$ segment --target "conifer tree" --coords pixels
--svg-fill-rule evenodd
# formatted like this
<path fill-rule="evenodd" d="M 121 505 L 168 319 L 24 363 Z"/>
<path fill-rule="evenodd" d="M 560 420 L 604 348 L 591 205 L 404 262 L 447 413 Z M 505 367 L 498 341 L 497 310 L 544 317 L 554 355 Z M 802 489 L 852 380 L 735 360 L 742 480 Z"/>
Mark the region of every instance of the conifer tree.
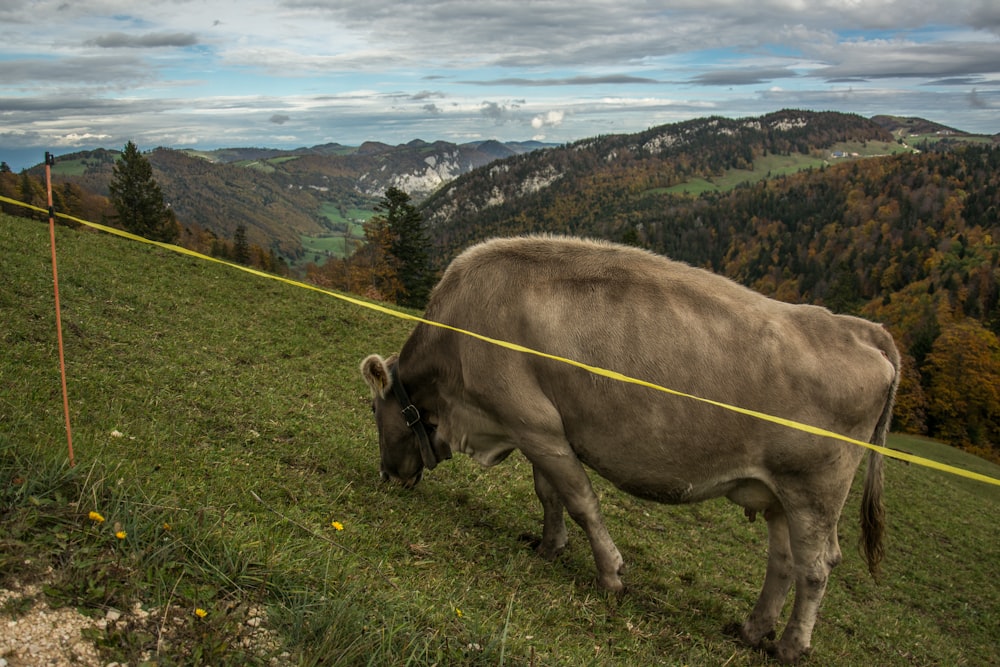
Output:
<path fill-rule="evenodd" d="M 425 306 L 433 283 L 434 276 L 431 265 L 430 254 L 430 244 L 421 215 L 410 202 L 410 196 L 399 188 L 391 187 L 386 190 L 382 200 L 375 207 L 375 211 L 384 219 L 390 235 L 389 251 L 395 260 L 397 276 L 401 289 L 397 294 L 395 300 L 398 304 L 410 307 L 421 308 Z"/>
<path fill-rule="evenodd" d="M 240 264 L 246 265 L 250 265 L 250 251 L 247 236 L 247 225 L 239 224 L 236 229 L 234 239 L 234 261 Z"/>
<path fill-rule="evenodd" d="M 114 165 L 112 180 L 109 185 L 110 200 L 115 210 L 114 220 L 127 231 L 152 240 L 171 243 L 178 239 L 180 231 L 172 210 L 166 206 L 159 186 L 153 178 L 152 167 L 147 158 L 143 156 L 133 142 L 129 141 L 125 146 L 120 157 Z"/>

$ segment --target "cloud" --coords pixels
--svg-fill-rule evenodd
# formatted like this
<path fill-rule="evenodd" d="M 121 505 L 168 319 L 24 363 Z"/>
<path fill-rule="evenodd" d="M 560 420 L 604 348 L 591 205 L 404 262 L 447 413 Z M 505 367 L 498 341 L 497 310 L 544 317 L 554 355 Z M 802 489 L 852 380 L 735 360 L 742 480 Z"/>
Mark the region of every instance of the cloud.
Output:
<path fill-rule="evenodd" d="M 553 127 L 561 125 L 566 114 L 562 111 L 554 110 L 546 113 L 535 116 L 531 121 L 531 125 L 536 131 L 544 127 Z"/>
<path fill-rule="evenodd" d="M 410 99 L 416 101 L 421 101 L 431 99 L 443 99 L 445 96 L 442 92 L 423 90 L 409 96 Z"/>
<path fill-rule="evenodd" d="M 796 73 L 784 68 L 761 69 L 753 68 L 732 69 L 707 72 L 693 77 L 690 81 L 699 85 L 714 86 L 726 86 L 759 85 L 770 82 L 774 79 L 796 77 Z"/>
<path fill-rule="evenodd" d="M 931 44 L 889 40 L 860 40 L 839 45 L 836 53 L 822 53 L 823 59 L 832 64 L 816 69 L 813 74 L 831 81 L 849 78 L 877 79 L 886 78 L 924 78 L 959 77 L 977 74 L 1000 74 L 1000 41 L 966 42 L 944 41 Z"/>
<path fill-rule="evenodd" d="M 151 33 L 143 35 L 131 35 L 120 32 L 114 32 L 96 38 L 84 43 L 89 46 L 96 46 L 102 48 L 141 48 L 186 47 L 196 45 L 200 42 L 194 33 Z"/>
<path fill-rule="evenodd" d="M 977 89 L 973 88 L 966 97 L 969 107 L 976 109 L 988 109 L 992 108 L 992 105 L 978 93 Z"/>
<path fill-rule="evenodd" d="M 106 145 L 119 146 L 131 138 L 143 146 L 190 144 L 193 136 L 200 146 L 273 145 L 375 140 L 402 143 L 415 138 L 458 140 L 489 138 L 519 140 L 534 135 L 561 142 L 612 132 L 633 132 L 702 115 L 750 116 L 790 107 L 921 116 L 970 131 L 996 133 L 1000 103 L 1000 4 L 994 0 L 680 0 L 623 4 L 618 0 L 547 0 L 530 4 L 426 0 L 413 12 L 400 0 L 278 0 L 170 0 L 137 4 L 132 0 L 34 0 L 30 3 L 0 2 L 0 153 L 32 141 L 39 148 L 111 135 Z M 281 125 L 296 127 L 294 139 Z"/>
<path fill-rule="evenodd" d="M 102 88 L 111 89 L 148 80 L 153 76 L 153 71 L 147 63 L 131 55 L 123 56 L 85 56 L 50 59 L 46 58 L 29 58 L 18 60 L 16 66 L 6 64 L 0 68 L 0 84 L 8 86 L 26 85 L 36 83 L 75 84 L 96 84 Z M 74 100 L 70 99 L 66 103 L 72 104 Z"/>
<path fill-rule="evenodd" d="M 658 80 L 650 78 L 626 75 L 606 75 L 604 76 L 579 76 L 563 78 L 532 79 L 526 78 L 505 78 L 488 80 L 470 81 L 463 81 L 462 83 L 484 86 L 507 86 L 528 87 L 609 85 L 626 84 L 658 84 Z"/>
<path fill-rule="evenodd" d="M 517 103 L 504 103 L 488 101 L 484 101 L 480 108 L 481 115 L 491 120 L 497 125 L 501 125 L 515 120 L 515 112 L 521 105 Z"/>

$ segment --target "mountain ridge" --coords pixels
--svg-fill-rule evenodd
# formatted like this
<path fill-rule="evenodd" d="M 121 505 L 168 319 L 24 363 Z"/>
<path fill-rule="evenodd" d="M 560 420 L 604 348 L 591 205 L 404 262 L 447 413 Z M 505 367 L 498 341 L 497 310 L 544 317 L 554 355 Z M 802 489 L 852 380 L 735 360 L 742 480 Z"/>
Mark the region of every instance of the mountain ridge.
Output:
<path fill-rule="evenodd" d="M 550 164 L 554 155 L 572 155 L 576 174 L 590 168 L 603 179 L 619 180 L 624 188 L 649 193 L 671 188 L 725 188 L 760 165 L 764 153 L 806 156 L 817 164 L 828 157 L 834 140 L 906 142 L 916 130 L 934 131 L 933 141 L 955 141 L 971 135 L 922 119 L 880 116 L 868 120 L 851 114 L 783 110 L 763 116 L 739 119 L 708 117 L 653 127 L 639 133 L 597 136 L 564 145 L 486 140 L 458 144 L 418 139 L 394 146 L 373 140 L 354 147 L 335 143 L 289 149 L 250 147 L 207 150 L 156 148 L 146 152 L 166 198 L 182 223 L 196 234 L 203 233 L 232 240 L 238 227 L 245 227 L 248 240 L 279 255 L 295 266 L 307 260 L 307 243 L 312 239 L 360 240 L 360 225 L 387 187 L 400 187 L 424 208 L 443 247 L 454 251 L 469 235 L 448 230 L 440 209 L 444 194 L 460 192 L 455 183 L 475 172 L 507 175 L 508 182 L 519 179 L 516 189 L 506 190 L 496 185 L 449 195 L 459 210 L 495 208 L 495 213 L 517 215 L 504 205 L 523 197 L 540 197 L 567 185 L 562 166 Z M 105 194 L 118 151 L 98 149 L 60 156 L 53 170 L 55 181 L 72 182 L 92 193 Z M 593 211 L 611 219 L 622 214 L 612 206 L 623 202 L 619 193 Z M 791 171 L 807 166 L 800 158 L 772 168 Z M 689 151 L 693 141 L 702 147 L 710 139 L 713 146 L 709 153 Z M 818 131 L 817 125 L 843 125 L 839 133 Z M 535 159 L 551 161 L 546 168 L 530 168 Z M 559 223 L 557 211 L 552 210 L 553 222 Z M 856 151 L 845 145 L 845 156 Z M 457 226 L 470 219 L 464 213 Z M 41 165 L 30 170 L 40 176 Z M 765 177 L 767 170 L 751 178 Z"/>

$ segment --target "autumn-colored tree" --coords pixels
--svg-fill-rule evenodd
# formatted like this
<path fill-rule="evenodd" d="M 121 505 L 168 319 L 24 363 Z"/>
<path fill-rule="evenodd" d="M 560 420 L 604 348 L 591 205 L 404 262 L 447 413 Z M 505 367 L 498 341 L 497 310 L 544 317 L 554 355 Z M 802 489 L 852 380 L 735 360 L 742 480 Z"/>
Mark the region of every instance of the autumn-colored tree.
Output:
<path fill-rule="evenodd" d="M 900 382 L 894 406 L 892 426 L 894 431 L 918 435 L 927 433 L 927 399 L 921 384 L 921 378 L 914 359 L 910 354 L 903 354 L 900 372 Z"/>
<path fill-rule="evenodd" d="M 927 413 L 934 425 L 933 435 L 956 444 L 1000 447 L 1000 339 L 976 321 L 966 318 L 949 324 L 944 327 L 926 360 L 924 371 L 929 378 L 930 399 Z"/>
<path fill-rule="evenodd" d="M 354 290 L 380 300 L 390 300 L 403 290 L 399 280 L 396 259 L 391 252 L 393 237 L 386 218 L 382 216 L 374 216 L 363 224 L 366 243 L 355 252 L 351 259 L 352 282 L 359 288 Z"/>

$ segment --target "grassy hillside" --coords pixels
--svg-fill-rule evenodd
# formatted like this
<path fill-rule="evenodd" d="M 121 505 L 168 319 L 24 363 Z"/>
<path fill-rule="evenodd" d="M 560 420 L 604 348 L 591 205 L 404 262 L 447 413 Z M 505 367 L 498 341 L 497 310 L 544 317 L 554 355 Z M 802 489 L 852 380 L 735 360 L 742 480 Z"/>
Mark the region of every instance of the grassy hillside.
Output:
<path fill-rule="evenodd" d="M 762 665 L 768 659 L 726 637 L 721 628 L 749 612 L 763 577 L 767 537 L 762 520 L 748 525 L 740 509 L 722 500 L 689 507 L 665 507 L 637 500 L 598 482 L 608 526 L 628 564 L 628 594 L 618 600 L 596 589 L 591 557 L 581 530 L 570 526 L 570 548 L 555 564 L 534 556 L 525 535 L 539 535 L 541 512 L 533 495 L 530 468 L 521 456 L 488 471 L 460 457 L 437 469 L 411 492 L 378 481 L 375 434 L 357 364 L 366 353 L 397 351 L 411 325 L 310 291 L 101 234 L 58 229 L 64 327 L 77 467 L 66 469 L 46 225 L 5 216 L 0 219 L 0 585 L 46 579 L 45 599 L 102 614 L 109 607 L 127 611 L 138 601 L 151 614 L 146 620 L 129 613 L 94 635 L 110 660 L 172 664 L 278 664 L 657 665 L 705 664 Z M 859 493 L 853 493 L 840 528 L 846 560 L 833 574 L 814 638 L 813 665 L 999 665 L 1000 588 L 995 575 L 1000 556 L 999 498 L 993 489 L 915 466 L 890 463 L 887 468 L 888 559 L 884 581 L 873 584 L 855 550 Z M 279 644 L 242 645 L 259 607 Z M 22 614 L 26 601 L 0 607 L 0 614 Z M 925 447 L 923 442 L 896 440 L 895 447 Z M 997 476 L 997 467 L 971 462 Z"/>

